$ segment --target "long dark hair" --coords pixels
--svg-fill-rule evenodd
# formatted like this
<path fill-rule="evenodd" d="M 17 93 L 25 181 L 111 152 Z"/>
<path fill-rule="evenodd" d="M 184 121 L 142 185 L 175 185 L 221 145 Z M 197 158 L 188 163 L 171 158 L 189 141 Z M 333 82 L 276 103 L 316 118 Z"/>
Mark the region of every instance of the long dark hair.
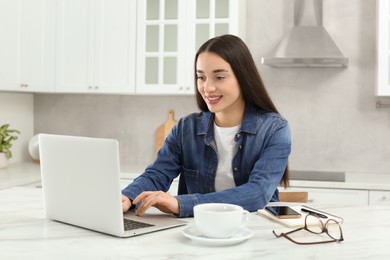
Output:
<path fill-rule="evenodd" d="M 232 35 L 223 35 L 210 39 L 201 46 L 197 52 L 195 57 L 194 72 L 195 86 L 197 86 L 197 70 L 196 66 L 199 55 L 204 52 L 212 52 L 218 55 L 228 63 L 229 63 L 238 81 L 244 100 L 246 104 L 270 112 L 279 113 L 266 90 L 256 66 L 253 58 L 247 46 L 239 37 Z M 202 111 L 209 111 L 208 107 L 200 93 L 196 90 L 196 99 L 198 107 Z M 288 187 L 289 181 L 288 167 L 287 165 L 281 183 L 284 187 Z"/>

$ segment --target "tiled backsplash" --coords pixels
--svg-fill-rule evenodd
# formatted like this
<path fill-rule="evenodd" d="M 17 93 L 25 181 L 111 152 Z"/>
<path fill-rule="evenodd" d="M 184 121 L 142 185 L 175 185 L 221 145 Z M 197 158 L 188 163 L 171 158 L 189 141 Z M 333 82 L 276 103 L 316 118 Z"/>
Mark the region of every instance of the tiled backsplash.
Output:
<path fill-rule="evenodd" d="M 120 142 L 121 161 L 125 163 L 140 164 L 149 164 L 154 157 L 154 153 L 155 135 L 156 129 L 168 119 L 168 110 L 173 109 L 175 113 L 175 119 L 177 120 L 181 117 L 190 113 L 198 111 L 194 97 L 190 96 L 130 96 L 108 95 L 79 95 L 36 94 L 34 98 L 35 123 L 34 132 L 39 133 L 43 132 L 50 133 L 112 138 L 116 139 Z"/>

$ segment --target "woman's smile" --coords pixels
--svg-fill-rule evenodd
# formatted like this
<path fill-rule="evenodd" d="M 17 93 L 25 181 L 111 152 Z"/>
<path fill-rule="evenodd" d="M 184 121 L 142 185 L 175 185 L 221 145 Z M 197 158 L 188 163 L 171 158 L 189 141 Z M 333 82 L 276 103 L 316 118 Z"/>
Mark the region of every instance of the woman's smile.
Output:
<path fill-rule="evenodd" d="M 211 105 L 213 105 L 218 104 L 221 100 L 223 96 L 222 95 L 220 96 L 206 96 L 206 102 Z"/>

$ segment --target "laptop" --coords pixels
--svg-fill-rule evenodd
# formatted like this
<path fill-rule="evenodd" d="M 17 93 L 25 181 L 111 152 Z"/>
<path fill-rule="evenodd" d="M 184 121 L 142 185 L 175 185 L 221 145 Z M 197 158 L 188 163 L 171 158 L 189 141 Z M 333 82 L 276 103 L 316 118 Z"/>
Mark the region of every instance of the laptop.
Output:
<path fill-rule="evenodd" d="M 155 209 L 152 215 L 153 207 L 142 217 L 135 216 L 133 211 L 123 214 L 121 200 L 120 174 L 119 145 L 117 140 L 74 136 L 43 134 L 39 134 L 39 148 L 44 205 L 47 218 L 57 221 L 119 237 L 129 237 L 180 226 L 184 225 L 188 222 L 177 219 L 170 215 L 162 213 Z M 125 230 L 125 226 L 131 226 L 129 230 Z"/>

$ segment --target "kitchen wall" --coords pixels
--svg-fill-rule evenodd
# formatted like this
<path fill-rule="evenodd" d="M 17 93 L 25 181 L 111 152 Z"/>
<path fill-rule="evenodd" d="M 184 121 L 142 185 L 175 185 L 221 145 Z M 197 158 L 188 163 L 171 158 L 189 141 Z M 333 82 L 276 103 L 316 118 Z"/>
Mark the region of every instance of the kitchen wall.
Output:
<path fill-rule="evenodd" d="M 375 31 L 375 0 L 324 0 L 324 24 L 328 31 L 344 54 L 351 60 L 348 69 L 320 68 L 294 68 L 274 69 L 260 64 L 260 57 L 269 55 L 292 26 L 293 12 L 293 0 L 247 0 L 247 22 L 246 41 L 254 56 L 261 74 L 271 95 L 282 114 L 290 121 L 292 133 L 293 148 L 290 160 L 291 169 L 302 170 L 335 171 L 390 172 L 390 110 L 385 108 L 378 110 L 375 106 Z M 66 95 L 36 94 L 34 98 L 34 133 L 42 132 L 83 135 L 116 138 L 120 141 L 122 161 L 134 164 L 149 164 L 153 158 L 155 129 L 167 119 L 168 109 L 175 109 L 175 119 L 197 110 L 193 97 L 185 96 L 136 96 Z"/>
<path fill-rule="evenodd" d="M 21 133 L 18 137 L 12 144 L 13 145 L 11 150 L 13 155 L 9 162 L 10 164 L 23 161 L 29 160 L 30 158 L 29 154 L 27 149 L 29 140 L 33 134 L 33 127 L 34 123 L 33 118 L 34 115 L 33 110 L 33 102 L 34 99 L 33 94 L 31 94 L 0 93 L 0 126 L 4 124 L 10 124 L 10 129 L 15 129 L 20 131 Z"/>
<path fill-rule="evenodd" d="M 78 135 L 97 137 L 113 138 L 118 139 L 120 146 L 121 162 L 142 165 L 146 165 L 152 161 L 154 157 L 155 141 L 155 135 L 156 129 L 168 119 L 168 113 L 170 109 L 174 109 L 174 118 L 177 120 L 181 117 L 197 110 L 195 103 L 195 98 L 191 96 L 182 97 L 182 96 L 169 97 L 161 96 L 127 96 L 105 95 L 70 95 L 40 94 L 35 96 L 34 116 L 36 121 L 34 129 L 35 133 L 52 133 Z"/>
<path fill-rule="evenodd" d="M 390 172 L 390 109 L 377 110 L 375 104 L 375 34 L 376 0 L 351 0 L 347 1 L 329 0 L 323 0 L 324 8 L 324 25 L 345 56 L 349 57 L 350 66 L 346 69 L 319 68 L 287 69 L 275 69 L 259 66 L 266 84 L 281 111 L 290 122 L 292 127 L 293 149 L 291 157 L 291 168 L 309 170 Z M 293 1 L 278 0 L 270 1 L 249 1 L 247 27 L 248 43 L 251 47 L 255 56 L 259 57 L 269 54 L 291 27 L 293 15 L 292 10 Z"/>

